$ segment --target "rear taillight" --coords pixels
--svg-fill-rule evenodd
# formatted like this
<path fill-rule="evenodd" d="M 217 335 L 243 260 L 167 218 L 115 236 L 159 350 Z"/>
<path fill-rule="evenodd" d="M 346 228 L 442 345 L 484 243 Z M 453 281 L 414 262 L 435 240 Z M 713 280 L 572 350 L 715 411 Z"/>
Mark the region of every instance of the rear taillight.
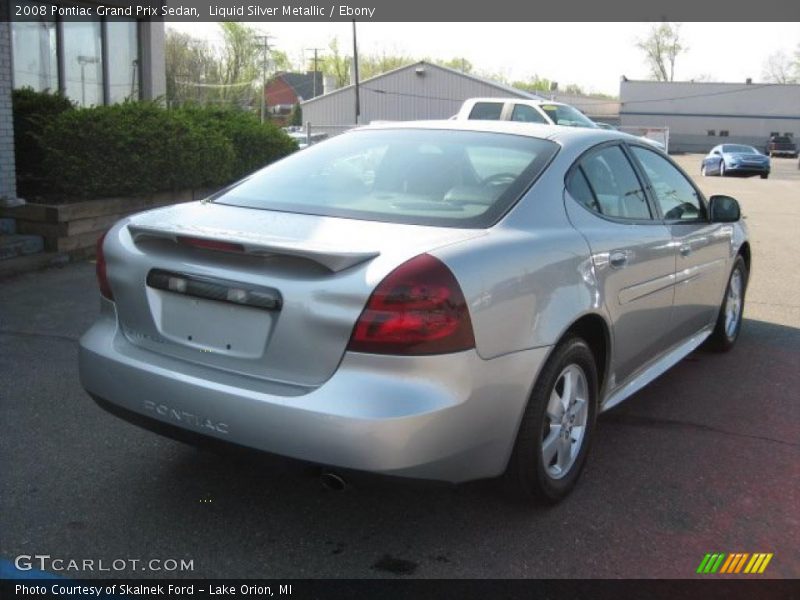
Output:
<path fill-rule="evenodd" d="M 113 295 L 108 281 L 106 264 L 103 247 L 104 242 L 107 232 L 106 232 L 101 235 L 96 244 L 96 274 L 101 295 L 110 300 L 113 300 Z"/>
<path fill-rule="evenodd" d="M 348 350 L 358 352 L 386 354 L 415 355 L 436 354 L 462 351 L 475 346 L 472 324 L 462 291 L 452 272 L 439 260 L 427 254 L 422 254 L 401 265 L 389 274 L 376 288 L 356 324 L 349 343 Z"/>

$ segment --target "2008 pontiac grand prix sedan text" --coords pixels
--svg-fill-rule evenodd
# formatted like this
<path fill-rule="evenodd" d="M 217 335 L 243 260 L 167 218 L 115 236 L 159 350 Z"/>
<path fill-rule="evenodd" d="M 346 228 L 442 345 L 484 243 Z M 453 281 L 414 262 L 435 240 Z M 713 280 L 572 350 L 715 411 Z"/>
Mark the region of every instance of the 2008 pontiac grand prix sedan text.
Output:
<path fill-rule="evenodd" d="M 618 132 L 499 122 L 451 121 L 369 126 L 334 138 L 275 163 L 205 201 L 153 210 L 119 221 L 98 244 L 97 272 L 102 296 L 101 318 L 81 339 L 80 370 L 83 386 L 102 406 L 128 420 L 171 434 L 190 432 L 329 466 L 456 482 L 504 474 L 509 487 L 525 497 L 552 502 L 566 495 L 578 479 L 592 440 L 596 414 L 626 399 L 705 341 L 725 351 L 738 337 L 751 253 L 737 201 L 722 195 L 706 200 L 688 176 L 658 149 Z"/>

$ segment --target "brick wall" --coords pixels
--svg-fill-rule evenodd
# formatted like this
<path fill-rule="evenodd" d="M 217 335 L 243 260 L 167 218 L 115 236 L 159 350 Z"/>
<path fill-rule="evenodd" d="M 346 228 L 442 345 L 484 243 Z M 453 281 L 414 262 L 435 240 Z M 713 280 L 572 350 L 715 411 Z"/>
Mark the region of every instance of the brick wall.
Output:
<path fill-rule="evenodd" d="M 0 205 L 3 198 L 12 199 L 16 196 L 15 164 L 14 153 L 13 124 L 11 100 L 12 83 L 11 40 L 10 23 L 6 21 L 0 21 Z"/>

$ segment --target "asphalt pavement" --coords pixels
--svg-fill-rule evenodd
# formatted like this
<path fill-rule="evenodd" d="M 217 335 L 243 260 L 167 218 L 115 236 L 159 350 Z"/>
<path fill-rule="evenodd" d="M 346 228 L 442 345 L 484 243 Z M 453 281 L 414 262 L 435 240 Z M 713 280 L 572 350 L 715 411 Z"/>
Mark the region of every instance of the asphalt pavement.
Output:
<path fill-rule="evenodd" d="M 740 198 L 753 238 L 753 270 L 741 338 L 732 353 L 718 354 L 700 349 L 654 383 L 599 419 L 596 441 L 580 484 L 566 501 L 552 508 L 525 507 L 505 499 L 492 481 L 455 486 L 405 481 L 360 474 L 343 493 L 323 489 L 313 467 L 272 457 L 200 451 L 134 427 L 101 411 L 81 389 L 77 373 L 77 340 L 99 312 L 93 264 L 80 263 L 0 281 L 0 560 L 41 553 L 67 560 L 178 560 L 192 561 L 193 571 L 164 573 L 128 566 L 121 571 L 70 573 L 64 575 L 305 578 L 310 577 L 691 577 L 706 552 L 774 552 L 765 577 L 800 577 L 800 393 L 800 235 L 800 183 L 796 162 L 777 158 L 771 179 L 697 178 L 708 193 L 726 193 Z M 699 170 L 699 155 L 677 157 L 694 176 Z"/>

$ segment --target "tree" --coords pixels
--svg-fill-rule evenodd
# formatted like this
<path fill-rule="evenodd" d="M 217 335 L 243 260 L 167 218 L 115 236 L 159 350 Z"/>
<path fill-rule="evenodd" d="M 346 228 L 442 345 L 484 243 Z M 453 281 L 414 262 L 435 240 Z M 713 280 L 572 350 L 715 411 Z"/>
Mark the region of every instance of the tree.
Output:
<path fill-rule="evenodd" d="M 334 38 L 328 43 L 329 50 L 325 56 L 320 59 L 320 70 L 326 75 L 334 77 L 336 88 L 342 87 L 349 84 L 349 72 L 350 58 L 341 54 L 339 48 L 338 38 Z"/>
<path fill-rule="evenodd" d="M 293 126 L 303 126 L 302 113 L 302 109 L 299 103 L 296 103 L 293 107 L 292 111 L 290 115 L 288 125 Z"/>
<path fill-rule="evenodd" d="M 768 82 L 781 84 L 798 83 L 800 80 L 800 50 L 798 50 L 797 57 L 792 59 L 784 50 L 780 50 L 770 55 L 769 55 L 764 64 L 762 75 L 764 80 Z"/>
<path fill-rule="evenodd" d="M 201 100 L 199 95 L 200 89 L 194 84 L 209 82 L 216 82 L 218 78 L 217 65 L 212 49 L 206 42 L 194 39 L 190 35 L 167 28 L 165 40 L 166 88 L 167 106 L 175 106 L 188 102 Z"/>
<path fill-rule="evenodd" d="M 681 43 L 680 32 L 681 24 L 663 23 L 652 27 L 646 38 L 636 41 L 636 47 L 645 52 L 645 59 L 651 74 L 657 81 L 673 81 L 676 58 L 688 49 Z"/>
<path fill-rule="evenodd" d="M 470 61 L 463 57 L 455 57 L 448 60 L 439 60 L 431 61 L 439 65 L 457 70 L 466 73 L 472 73 L 474 70 L 474 65 Z"/>

